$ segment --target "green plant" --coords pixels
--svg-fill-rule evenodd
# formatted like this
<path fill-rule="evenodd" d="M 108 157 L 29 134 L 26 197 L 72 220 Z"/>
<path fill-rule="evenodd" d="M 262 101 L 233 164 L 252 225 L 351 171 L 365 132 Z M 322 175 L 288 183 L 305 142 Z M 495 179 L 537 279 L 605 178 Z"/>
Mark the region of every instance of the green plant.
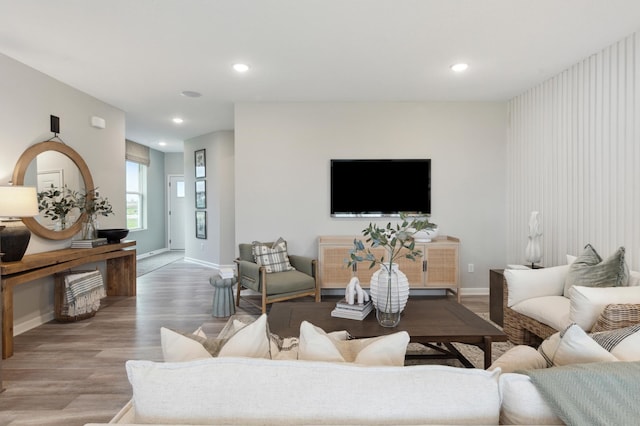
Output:
<path fill-rule="evenodd" d="M 52 185 L 49 189 L 42 191 L 37 194 L 39 211 L 42 212 L 44 217 L 54 220 L 60 220 L 62 229 L 65 229 L 66 225 L 66 216 L 75 208 L 79 208 L 78 201 L 73 192 L 65 184 L 64 188 L 57 188 Z"/>
<path fill-rule="evenodd" d="M 395 228 L 390 222 L 385 227 L 381 227 L 376 224 L 370 223 L 368 227 L 362 231 L 363 236 L 367 237 L 366 242 L 370 246 L 365 248 L 365 244 L 359 239 L 354 239 L 354 246 L 350 252 L 350 258 L 348 261 L 348 266 L 361 262 L 370 262 L 369 270 L 377 264 L 384 266 L 390 272 L 394 261 L 399 257 L 403 257 L 415 261 L 416 257 L 422 255 L 421 251 L 415 249 L 415 241 L 413 235 L 417 231 L 433 229 L 438 225 L 429 222 L 429 217 L 408 219 L 408 215 L 404 213 L 400 213 L 401 224 L 396 224 Z M 371 250 L 378 247 L 386 248 L 386 259 L 384 254 L 378 258 Z"/>
<path fill-rule="evenodd" d="M 98 188 L 97 188 L 84 192 L 76 192 L 74 195 L 78 202 L 78 206 L 82 214 L 86 213 L 90 218 L 96 215 L 107 216 L 114 214 L 112 207 L 108 199 L 99 196 Z"/>

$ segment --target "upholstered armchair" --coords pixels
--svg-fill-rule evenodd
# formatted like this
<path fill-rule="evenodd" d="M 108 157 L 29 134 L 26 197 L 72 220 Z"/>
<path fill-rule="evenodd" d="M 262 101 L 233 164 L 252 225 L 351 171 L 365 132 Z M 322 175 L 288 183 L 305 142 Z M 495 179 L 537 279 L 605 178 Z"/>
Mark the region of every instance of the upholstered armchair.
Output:
<path fill-rule="evenodd" d="M 284 242 L 285 255 L 288 255 L 288 260 L 294 269 L 281 271 L 268 272 L 271 268 L 263 262 L 259 264 L 254 260 L 253 245 L 245 243 L 239 244 L 239 256 L 236 260 L 238 280 L 236 306 L 240 304 L 241 291 L 243 288 L 250 289 L 261 294 L 261 309 L 265 314 L 267 304 L 307 296 L 313 296 L 316 302 L 320 301 L 321 296 L 317 281 L 317 260 L 303 256 L 286 254 L 286 242 Z M 271 243 L 261 243 L 265 251 L 275 245 Z M 278 240 L 276 244 L 284 240 Z"/>

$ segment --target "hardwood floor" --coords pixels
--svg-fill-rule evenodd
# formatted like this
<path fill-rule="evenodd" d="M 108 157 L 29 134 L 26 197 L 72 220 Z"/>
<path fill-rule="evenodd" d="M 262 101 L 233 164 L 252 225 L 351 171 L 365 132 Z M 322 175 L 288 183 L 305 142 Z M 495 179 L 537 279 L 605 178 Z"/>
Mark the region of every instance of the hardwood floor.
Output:
<path fill-rule="evenodd" d="M 202 325 L 207 336 L 217 336 L 229 318 L 215 318 L 210 315 L 213 291 L 208 281 L 213 272 L 210 268 L 183 261 L 178 261 L 137 278 L 137 297 L 109 297 L 102 300 L 102 307 L 95 317 L 74 323 L 50 322 L 15 337 L 15 355 L 2 363 L 5 392 L 0 394 L 0 425 L 56 425 L 73 426 L 93 422 L 107 422 L 132 397 L 124 366 L 125 360 L 133 359 L 162 360 L 159 329 L 163 326 L 180 330 L 193 330 Z M 463 297 L 463 304 L 476 312 L 488 312 L 488 296 Z M 242 301 L 239 314 L 259 315 L 260 309 Z"/>

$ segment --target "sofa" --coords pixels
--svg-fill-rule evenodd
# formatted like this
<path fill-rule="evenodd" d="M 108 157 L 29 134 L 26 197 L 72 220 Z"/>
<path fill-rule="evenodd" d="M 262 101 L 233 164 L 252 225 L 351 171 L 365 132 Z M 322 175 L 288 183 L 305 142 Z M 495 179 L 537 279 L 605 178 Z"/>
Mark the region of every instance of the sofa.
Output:
<path fill-rule="evenodd" d="M 562 418 L 584 424 L 584 417 L 601 416 L 606 419 L 623 414 L 635 417 L 635 404 L 624 404 L 627 414 L 618 403 L 640 392 L 640 325 L 635 325 L 620 348 L 604 349 L 575 324 L 545 341 L 540 350 L 524 345 L 515 346 L 497 359 L 487 371 L 436 365 L 403 365 L 409 337 L 405 331 L 373 338 L 353 339 L 344 331 L 329 333 L 305 321 L 301 324 L 299 336 L 282 338 L 269 332 L 266 314 L 251 322 L 231 321 L 216 338 L 208 338 L 200 328 L 190 333 L 161 328 L 161 339 L 164 362 L 137 360 L 126 361 L 126 370 L 134 395 L 108 424 L 134 425 L 257 424 L 342 424 L 413 424 L 563 424 Z M 579 391 L 584 393 L 579 401 L 565 399 L 576 394 L 573 384 L 581 381 Z M 603 378 L 618 376 L 611 389 L 603 389 Z M 635 354 L 624 363 L 617 350 L 625 354 Z M 603 400 L 616 402 L 609 406 L 603 406 Z M 604 390 L 609 398 L 601 398 Z"/>
<path fill-rule="evenodd" d="M 133 398 L 108 424 L 151 424 L 162 425 L 185 424 L 240 424 L 245 425 L 268 424 L 290 425 L 311 424 L 412 424 L 562 424 L 542 398 L 526 375 L 511 373 L 501 375 L 499 369 L 492 371 L 431 365 L 399 367 L 392 366 L 374 367 L 347 363 L 289 360 L 272 360 L 260 358 L 220 357 L 185 362 L 165 363 L 146 361 L 127 361 L 126 368 L 133 390 Z"/>
<path fill-rule="evenodd" d="M 538 346 L 543 340 L 556 333 L 565 329 L 573 323 L 577 323 L 587 332 L 591 331 L 597 319 L 608 304 L 640 304 L 640 272 L 628 270 L 624 258 L 624 248 L 620 249 L 603 261 L 591 246 L 587 245 L 584 252 L 578 257 L 567 255 L 567 264 L 539 269 L 505 269 L 504 274 L 503 300 L 504 330 L 511 342 L 518 345 Z"/>

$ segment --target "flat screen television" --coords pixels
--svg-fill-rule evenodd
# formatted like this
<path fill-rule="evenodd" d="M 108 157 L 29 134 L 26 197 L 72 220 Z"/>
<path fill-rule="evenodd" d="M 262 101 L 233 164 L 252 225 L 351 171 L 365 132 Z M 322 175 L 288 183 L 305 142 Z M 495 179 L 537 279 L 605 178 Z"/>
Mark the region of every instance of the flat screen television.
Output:
<path fill-rule="evenodd" d="M 430 188 L 431 159 L 363 159 L 359 160 L 331 159 L 330 212 L 332 217 L 375 217 L 398 216 L 401 211 L 412 214 L 431 214 Z"/>

